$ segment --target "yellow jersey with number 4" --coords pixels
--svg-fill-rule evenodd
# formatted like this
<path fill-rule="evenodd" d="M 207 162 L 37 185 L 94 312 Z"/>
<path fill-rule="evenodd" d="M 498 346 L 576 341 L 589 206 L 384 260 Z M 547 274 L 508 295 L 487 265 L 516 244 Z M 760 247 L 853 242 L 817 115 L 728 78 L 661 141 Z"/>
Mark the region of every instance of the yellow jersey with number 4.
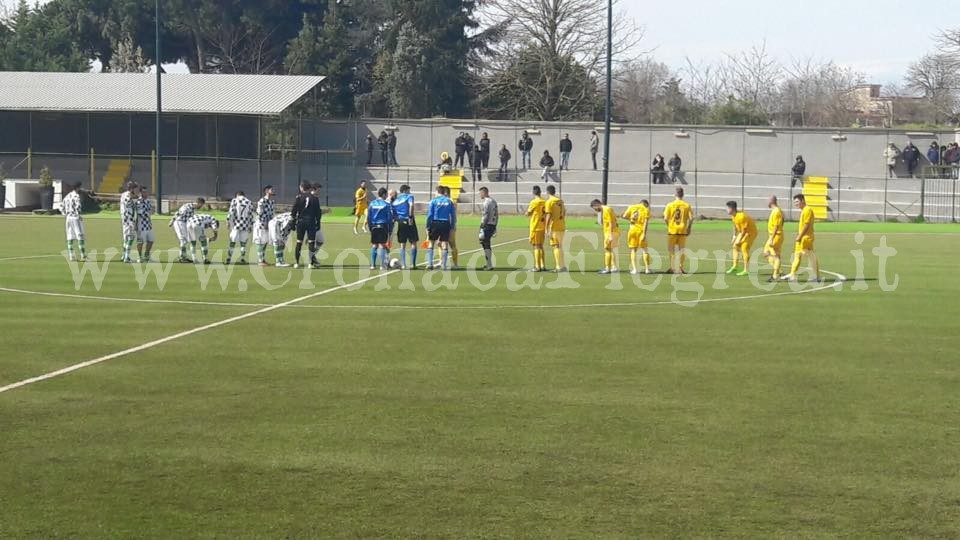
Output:
<path fill-rule="evenodd" d="M 685 200 L 677 199 L 666 206 L 664 213 L 664 218 L 667 223 L 668 235 L 689 235 L 693 219 L 692 207 Z"/>
<path fill-rule="evenodd" d="M 555 196 L 551 196 L 545 203 L 545 214 L 549 216 L 551 221 L 551 230 L 548 232 L 563 232 L 566 230 L 565 219 L 565 208 L 563 200 Z"/>
<path fill-rule="evenodd" d="M 528 206 L 527 214 L 530 218 L 529 227 L 531 232 L 537 231 L 537 232 L 545 230 L 545 201 L 538 196 L 531 200 Z"/>

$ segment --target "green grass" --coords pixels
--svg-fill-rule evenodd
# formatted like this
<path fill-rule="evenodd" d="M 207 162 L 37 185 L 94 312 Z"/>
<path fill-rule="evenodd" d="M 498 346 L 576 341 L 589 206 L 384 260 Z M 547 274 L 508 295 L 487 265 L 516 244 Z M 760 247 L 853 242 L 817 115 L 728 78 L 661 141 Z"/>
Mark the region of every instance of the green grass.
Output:
<path fill-rule="evenodd" d="M 521 273 L 525 258 L 507 264 L 508 253 L 525 247 L 526 231 L 509 219 L 498 238 L 501 269 L 475 279 L 498 281 L 487 293 L 470 286 L 471 273 L 450 273 L 457 289 L 424 290 L 424 277 L 440 282 L 441 274 L 411 273 L 407 284 L 399 273 L 324 295 L 0 394 L 0 537 L 168 538 L 187 537 L 547 537 L 956 537 L 960 520 L 960 372 L 958 368 L 960 297 L 954 276 L 960 239 L 955 226 L 880 224 L 820 224 L 817 248 L 824 269 L 853 278 L 858 272 L 852 249 L 865 251 L 864 282 L 795 295 L 786 283 L 764 292 L 743 278 L 726 278 L 726 289 L 715 290 L 717 261 L 701 261 L 698 274 L 678 281 L 703 287 L 703 300 L 752 297 L 687 306 L 668 303 L 675 289 L 665 275 L 653 290 L 639 289 L 626 274 L 613 279 L 593 274 L 602 257 L 584 238 L 573 242 L 591 272 L 570 274 L 579 288 L 551 289 L 558 277 Z M 235 268 L 222 290 L 214 276 L 205 291 L 192 265 L 174 265 L 165 287 L 137 287 L 136 268 L 112 263 L 99 290 L 88 280 L 78 288 L 62 258 L 0 260 L 0 288 L 129 299 L 117 301 L 0 292 L 0 386 L 258 309 L 214 303 L 272 305 L 337 286 L 338 276 L 328 267 L 309 276 L 270 267 L 262 274 L 273 283 L 295 278 L 272 292 L 255 285 L 256 268 Z M 0 258 L 57 254 L 63 249 L 62 219 L 0 217 Z M 326 232 L 331 258 L 349 249 L 369 250 L 341 216 L 328 221 Z M 699 223 L 689 247 L 713 252 L 729 242 L 729 223 Z M 86 220 L 91 250 L 118 246 L 119 224 L 112 218 Z M 338 281 L 350 283 L 367 275 L 364 262 L 352 258 Z M 882 272 L 872 251 L 882 240 L 898 251 Z M 459 240 L 464 251 L 477 249 L 468 217 Z M 895 273 L 900 279 L 895 292 L 879 290 Z M 572 230 L 596 230 L 589 219 L 573 222 Z M 161 226 L 161 248 L 174 245 L 169 230 Z M 537 286 L 510 291 L 507 283 L 526 280 Z M 212 304 L 163 304 L 152 300 L 204 302 Z M 664 249 L 658 234 L 650 247 Z"/>

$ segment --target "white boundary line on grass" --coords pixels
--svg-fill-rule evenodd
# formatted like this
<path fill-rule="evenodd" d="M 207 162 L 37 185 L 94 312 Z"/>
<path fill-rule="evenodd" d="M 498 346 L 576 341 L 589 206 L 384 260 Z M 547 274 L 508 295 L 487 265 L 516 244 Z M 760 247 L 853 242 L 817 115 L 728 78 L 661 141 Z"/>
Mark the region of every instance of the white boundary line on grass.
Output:
<path fill-rule="evenodd" d="M 378 279 L 400 271 L 399 269 L 386 272 L 358 280 L 354 282 L 319 291 L 280 303 L 272 305 L 250 312 L 174 334 L 114 353 L 73 365 L 41 375 L 23 380 L 0 387 L 0 394 L 36 383 L 51 379 L 91 366 L 148 349 L 182 338 L 280 309 L 308 300 Z M 518 242 L 524 239 L 521 238 L 498 244 L 497 247 Z M 472 250 L 461 253 L 466 255 L 480 250 Z"/>

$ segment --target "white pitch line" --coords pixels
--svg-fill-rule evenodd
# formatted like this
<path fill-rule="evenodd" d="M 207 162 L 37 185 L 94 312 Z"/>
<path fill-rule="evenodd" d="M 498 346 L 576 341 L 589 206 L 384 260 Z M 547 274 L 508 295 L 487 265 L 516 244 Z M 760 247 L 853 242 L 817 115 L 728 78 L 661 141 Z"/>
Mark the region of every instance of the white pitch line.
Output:
<path fill-rule="evenodd" d="M 358 280 L 354 282 L 323 290 L 277 304 L 271 305 L 257 310 L 181 332 L 127 349 L 73 365 L 41 375 L 0 387 L 0 394 L 32 384 L 55 378 L 88 367 L 158 346 L 172 341 L 280 309 L 305 301 L 381 278 L 402 270 L 392 270 L 386 272 Z M 496 246 L 512 244 L 523 239 L 516 239 L 511 241 L 502 243 Z M 481 250 L 472 250 L 461 253 L 466 254 L 477 252 Z"/>

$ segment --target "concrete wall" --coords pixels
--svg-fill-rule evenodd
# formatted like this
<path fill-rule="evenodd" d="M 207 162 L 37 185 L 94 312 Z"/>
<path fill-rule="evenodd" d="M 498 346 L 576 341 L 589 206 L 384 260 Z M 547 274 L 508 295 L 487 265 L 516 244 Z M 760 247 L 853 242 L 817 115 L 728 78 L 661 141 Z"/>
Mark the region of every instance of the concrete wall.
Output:
<path fill-rule="evenodd" d="M 808 175 L 829 177 L 831 186 L 830 217 L 837 220 L 913 219 L 921 214 L 923 182 L 908 177 L 903 163 L 898 164 L 895 177 L 888 180 L 883 151 L 889 141 L 902 148 L 910 139 L 924 152 L 933 139 L 943 144 L 960 139 L 960 131 L 922 134 L 891 130 L 774 129 L 770 132 L 728 127 L 626 126 L 611 132 L 611 168 L 608 198 L 613 205 L 624 206 L 647 197 L 656 208 L 672 199 L 673 186 L 650 185 L 648 166 L 658 152 L 668 160 L 676 151 L 683 160 L 683 178 L 688 198 L 702 215 L 721 217 L 725 201 L 734 199 L 757 216 L 766 216 L 765 200 L 771 194 L 789 198 L 789 170 L 798 154 L 805 156 Z M 302 144 L 306 151 L 285 161 L 198 160 L 164 159 L 164 194 L 182 199 L 198 195 L 228 198 L 239 189 L 255 195 L 263 185 L 274 184 L 281 200 L 293 199 L 299 179 L 324 183 L 324 202 L 332 206 L 349 206 L 357 183 L 365 179 L 375 187 L 409 184 L 420 202 L 429 199 L 438 179 L 434 166 L 443 150 L 453 153 L 453 142 L 460 130 L 470 132 L 478 141 L 482 132 L 490 133 L 492 154 L 486 180 L 497 172 L 497 150 L 505 143 L 513 156 L 508 173 L 510 182 L 489 184 L 505 212 L 523 210 L 533 184 L 542 184 L 538 169 L 522 170 L 517 142 L 524 129 L 532 131 L 534 163 L 547 148 L 559 164 L 559 140 L 568 132 L 574 145 L 570 170 L 555 175 L 571 212 L 587 213 L 589 201 L 601 194 L 601 172 L 592 170 L 589 148 L 590 131 L 600 126 L 593 123 L 544 123 L 438 120 L 388 120 L 366 119 L 357 121 L 304 122 Z M 89 182 L 89 157 L 34 156 L 34 175 L 42 165 L 49 165 L 58 179 Z M 374 153 L 374 166 L 367 167 L 365 136 L 396 128 L 399 167 L 381 167 L 378 148 Z M 134 178 L 149 179 L 149 160 L 134 160 Z M 936 183 L 935 195 L 942 198 L 958 189 L 955 184 Z M 97 183 L 105 171 L 109 160 L 99 158 L 95 163 Z M 23 155 L 0 155 L 8 167 L 19 162 Z M 475 185 L 462 198 L 469 212 Z M 23 164 L 13 175 L 24 172 Z"/>

